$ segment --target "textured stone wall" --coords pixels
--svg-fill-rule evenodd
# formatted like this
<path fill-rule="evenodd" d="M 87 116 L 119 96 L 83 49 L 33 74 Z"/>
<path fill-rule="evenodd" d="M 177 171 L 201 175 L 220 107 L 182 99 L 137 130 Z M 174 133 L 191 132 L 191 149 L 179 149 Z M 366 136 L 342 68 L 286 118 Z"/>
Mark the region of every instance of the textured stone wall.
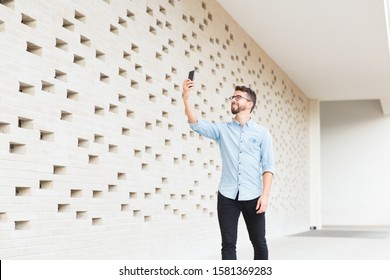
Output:
<path fill-rule="evenodd" d="M 269 239 L 306 229 L 309 221 L 308 180 L 308 100 L 294 84 L 215 1 L 181 0 L 150 1 L 112 0 L 63 1 L 51 0 L 0 0 L 0 257 L 6 259 L 199 259 L 219 257 L 219 232 L 216 211 L 216 194 L 221 168 L 218 146 L 212 141 L 199 136 L 188 128 L 181 99 L 181 86 L 189 70 L 196 69 L 195 79 L 197 83 L 192 99 L 201 118 L 216 121 L 227 121 L 231 119 L 229 98 L 236 84 L 250 85 L 258 94 L 258 103 L 253 116 L 256 121 L 269 128 L 274 139 L 276 162 L 276 171 L 267 218 Z M 250 246 L 243 222 L 240 227 L 240 246 Z"/>

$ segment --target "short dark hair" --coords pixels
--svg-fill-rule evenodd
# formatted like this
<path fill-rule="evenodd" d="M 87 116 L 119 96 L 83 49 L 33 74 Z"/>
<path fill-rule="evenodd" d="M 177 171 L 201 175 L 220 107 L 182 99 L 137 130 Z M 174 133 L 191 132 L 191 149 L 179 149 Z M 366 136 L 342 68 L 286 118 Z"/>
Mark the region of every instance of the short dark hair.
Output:
<path fill-rule="evenodd" d="M 247 93 L 248 97 L 252 102 L 253 104 L 250 112 L 252 112 L 255 107 L 257 99 L 256 93 L 250 88 L 245 86 L 236 86 L 235 89 L 235 91 L 241 91 Z"/>

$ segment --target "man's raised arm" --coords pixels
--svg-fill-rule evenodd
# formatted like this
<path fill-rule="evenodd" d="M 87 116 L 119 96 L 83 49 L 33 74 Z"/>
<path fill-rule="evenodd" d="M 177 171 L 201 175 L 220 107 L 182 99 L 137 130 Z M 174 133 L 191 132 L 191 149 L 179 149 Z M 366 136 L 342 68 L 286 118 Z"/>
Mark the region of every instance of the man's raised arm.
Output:
<path fill-rule="evenodd" d="M 188 79 L 183 82 L 183 91 L 182 96 L 185 108 L 185 113 L 188 119 L 189 123 L 195 123 L 197 122 L 197 118 L 194 106 L 191 103 L 189 99 L 190 91 L 191 90 L 192 90 L 194 86 L 194 82 Z"/>

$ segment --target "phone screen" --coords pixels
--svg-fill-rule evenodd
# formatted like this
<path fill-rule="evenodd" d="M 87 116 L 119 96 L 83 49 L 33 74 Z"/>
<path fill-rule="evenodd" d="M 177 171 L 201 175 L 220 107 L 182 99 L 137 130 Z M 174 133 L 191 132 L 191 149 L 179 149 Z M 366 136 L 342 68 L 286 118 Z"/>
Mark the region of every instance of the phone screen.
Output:
<path fill-rule="evenodd" d="M 194 79 L 194 70 L 190 71 L 188 75 L 188 80 L 189 78 L 192 82 Z"/>

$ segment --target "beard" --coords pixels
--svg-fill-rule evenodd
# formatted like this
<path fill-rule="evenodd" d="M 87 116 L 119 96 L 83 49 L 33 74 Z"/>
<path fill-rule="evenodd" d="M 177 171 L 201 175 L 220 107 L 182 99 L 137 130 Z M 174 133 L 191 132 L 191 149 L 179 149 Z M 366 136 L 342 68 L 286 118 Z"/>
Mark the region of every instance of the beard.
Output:
<path fill-rule="evenodd" d="M 234 115 L 240 112 L 245 110 L 245 106 L 240 106 L 239 103 L 235 103 L 233 104 L 232 102 L 231 107 L 231 111 L 233 115 L 234 113 Z"/>

